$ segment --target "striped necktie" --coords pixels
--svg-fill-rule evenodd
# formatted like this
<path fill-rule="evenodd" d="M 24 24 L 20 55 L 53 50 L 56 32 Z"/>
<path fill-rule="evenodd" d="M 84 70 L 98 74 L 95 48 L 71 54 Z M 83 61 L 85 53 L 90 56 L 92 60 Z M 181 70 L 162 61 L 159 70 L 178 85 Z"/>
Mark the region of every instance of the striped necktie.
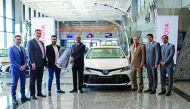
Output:
<path fill-rule="evenodd" d="M 39 40 L 37 41 L 40 47 L 42 54 L 43 59 L 44 57 L 44 53 L 45 55 L 44 50 L 44 49 L 41 42 Z"/>

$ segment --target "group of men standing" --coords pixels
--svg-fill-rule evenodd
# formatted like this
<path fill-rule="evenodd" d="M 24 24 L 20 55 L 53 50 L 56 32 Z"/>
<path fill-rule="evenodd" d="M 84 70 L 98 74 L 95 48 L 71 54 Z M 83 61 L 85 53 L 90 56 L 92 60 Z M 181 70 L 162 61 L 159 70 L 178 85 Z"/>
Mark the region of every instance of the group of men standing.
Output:
<path fill-rule="evenodd" d="M 30 98 L 25 97 L 25 90 L 26 70 L 28 61 L 27 60 L 26 52 L 24 48 L 20 46 L 21 42 L 21 36 L 16 34 L 15 39 L 15 44 L 11 47 L 9 49 L 10 66 L 10 70 L 12 75 L 11 90 L 12 98 L 12 102 L 14 105 L 18 105 L 18 102 L 16 98 L 16 94 L 17 84 L 20 77 L 20 83 L 21 101 L 24 102 L 31 99 L 35 100 L 37 99 L 36 94 L 38 97 L 45 97 L 47 96 L 42 93 L 42 86 L 44 67 L 48 67 L 48 96 L 51 96 L 51 88 L 54 74 L 55 72 L 56 79 L 57 93 L 65 93 L 65 91 L 62 91 L 60 87 L 60 77 L 61 69 L 56 66 L 56 63 L 60 55 L 59 50 L 60 50 L 60 46 L 56 45 L 57 40 L 57 36 L 52 34 L 51 39 L 52 43 L 49 45 L 45 47 L 43 42 L 39 40 L 41 36 L 42 33 L 40 29 L 36 29 L 34 35 L 35 37 L 28 42 L 28 55 L 30 71 L 30 83 L 29 87 L 30 91 Z M 71 92 L 77 92 L 79 87 L 80 92 L 83 93 L 82 88 L 83 84 L 83 79 L 84 59 L 85 45 L 81 43 L 81 37 L 77 35 L 76 40 L 77 43 L 72 46 L 72 52 L 71 56 L 72 58 L 71 62 L 73 65 L 73 83 L 74 88 Z M 79 80 L 79 86 L 77 89 L 77 76 Z M 35 88 L 37 85 L 37 95 L 36 93 L 36 89 Z"/>
<path fill-rule="evenodd" d="M 54 73 L 56 77 L 57 93 L 65 93 L 65 91 L 62 91 L 60 87 L 60 77 L 61 69 L 56 66 L 56 63 L 60 55 L 59 51 L 61 46 L 56 45 L 57 39 L 57 35 L 52 35 L 51 38 L 52 43 L 45 48 L 44 43 L 39 40 L 41 36 L 41 30 L 36 28 L 35 33 L 35 37 L 28 42 L 28 53 L 30 72 L 30 98 L 25 97 L 25 85 L 26 75 L 27 59 L 26 52 L 24 48 L 20 46 L 21 42 L 21 36 L 16 34 L 15 39 L 15 44 L 9 48 L 10 65 L 10 69 L 12 76 L 12 83 L 11 87 L 12 99 L 13 104 L 18 105 L 18 101 L 16 99 L 16 92 L 17 84 L 20 77 L 20 85 L 21 99 L 23 102 L 32 99 L 34 100 L 37 99 L 36 94 L 35 85 L 37 85 L 37 97 L 46 97 L 46 95 L 42 94 L 42 82 L 44 67 L 48 67 L 48 95 L 51 96 L 51 89 Z M 152 94 L 156 93 L 158 77 L 156 76 L 158 75 L 157 70 L 160 64 L 161 84 L 161 92 L 158 94 L 165 94 L 170 97 L 171 93 L 173 84 L 173 64 L 174 66 L 173 58 L 175 51 L 174 45 L 168 42 L 168 36 L 163 34 L 162 39 L 163 44 L 161 48 L 159 43 L 153 40 L 153 35 L 148 33 L 147 38 L 148 43 L 145 46 L 139 43 L 139 39 L 136 35 L 133 39 L 133 44 L 131 47 L 129 61 L 131 65 L 131 70 L 132 90 L 138 90 L 138 92 L 142 92 L 144 87 L 143 78 L 143 66 L 146 66 L 149 83 L 148 89 L 143 92 L 149 92 Z M 71 93 L 79 91 L 83 94 L 83 79 L 84 61 L 85 45 L 81 41 L 81 37 L 76 35 L 76 43 L 72 46 L 71 51 L 72 60 L 69 62 L 73 64 L 72 70 L 73 74 L 73 89 Z M 166 91 L 166 74 L 168 74 L 168 87 Z M 139 78 L 139 85 L 137 85 L 137 79 L 136 75 L 137 71 Z M 78 88 L 77 85 L 77 79 L 78 81 Z"/>
<path fill-rule="evenodd" d="M 143 90 L 144 85 L 143 84 L 143 67 L 144 65 L 147 70 L 147 74 L 149 83 L 148 87 L 149 88 L 143 92 L 150 92 L 150 94 L 155 94 L 156 92 L 158 81 L 158 74 L 157 70 L 160 64 L 160 69 L 161 87 L 161 91 L 159 94 L 159 95 L 166 94 L 166 96 L 170 96 L 172 92 L 173 82 L 173 69 L 174 63 L 173 59 L 175 51 L 175 46 L 167 41 L 169 39 L 167 35 L 163 35 L 162 38 L 163 45 L 161 47 L 159 43 L 153 40 L 153 36 L 152 34 L 148 34 L 147 37 L 147 42 L 148 42 L 145 46 L 139 43 L 139 39 L 137 36 L 133 37 L 133 44 L 130 49 L 129 63 L 131 64 L 131 70 L 132 90 L 134 90 L 134 91 L 138 90 L 138 92 L 142 92 Z M 167 79 L 166 74 L 168 74 L 168 87 L 166 91 L 166 81 Z M 137 79 L 136 74 L 138 71 L 139 81 L 139 85 L 137 85 Z"/>

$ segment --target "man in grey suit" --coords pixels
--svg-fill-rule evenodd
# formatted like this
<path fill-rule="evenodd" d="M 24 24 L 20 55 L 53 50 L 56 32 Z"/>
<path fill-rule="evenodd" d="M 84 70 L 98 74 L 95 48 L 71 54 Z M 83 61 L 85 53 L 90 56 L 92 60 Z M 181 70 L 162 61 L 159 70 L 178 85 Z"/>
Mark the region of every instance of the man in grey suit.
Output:
<path fill-rule="evenodd" d="M 36 29 L 35 32 L 35 38 L 31 39 L 28 43 L 28 52 L 29 56 L 30 72 L 30 93 L 31 99 L 37 99 L 35 95 L 35 82 L 37 79 L 37 96 L 43 97 L 47 97 L 46 96 L 42 94 L 41 90 L 42 84 L 42 80 L 43 76 L 44 66 L 47 66 L 44 43 L 43 42 L 39 40 L 41 36 L 41 31 L 40 29 Z"/>
<path fill-rule="evenodd" d="M 162 38 L 163 45 L 161 47 L 161 55 L 160 70 L 161 74 L 160 72 L 161 76 L 161 93 L 160 91 L 159 95 L 166 94 L 166 96 L 170 96 L 172 91 L 173 83 L 173 73 L 174 61 L 173 59 L 175 51 L 175 46 L 172 44 L 168 42 L 168 37 L 167 35 L 163 35 Z M 168 84 L 167 93 L 166 91 L 166 72 L 168 75 Z"/>
<path fill-rule="evenodd" d="M 153 36 L 152 34 L 148 34 L 147 37 L 148 43 L 146 45 L 146 65 L 145 67 L 147 68 L 147 72 L 149 83 L 149 88 L 143 92 L 150 92 L 150 94 L 155 94 L 156 92 L 158 78 L 157 75 L 157 70 L 160 60 L 160 44 L 158 42 L 154 41 L 153 40 Z"/>

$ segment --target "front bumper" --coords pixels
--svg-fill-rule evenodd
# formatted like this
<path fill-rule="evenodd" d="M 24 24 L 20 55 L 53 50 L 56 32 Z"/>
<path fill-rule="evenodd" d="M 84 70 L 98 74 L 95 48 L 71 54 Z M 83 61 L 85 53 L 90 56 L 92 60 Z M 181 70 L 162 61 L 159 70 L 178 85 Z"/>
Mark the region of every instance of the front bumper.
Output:
<path fill-rule="evenodd" d="M 130 72 L 129 67 L 125 67 L 113 69 L 100 69 L 90 68 L 86 67 L 84 73 L 84 84 L 88 86 L 103 85 L 109 86 L 110 85 L 128 85 L 130 82 Z"/>
<path fill-rule="evenodd" d="M 120 75 L 106 76 L 90 75 L 84 75 L 84 84 L 90 86 L 100 85 L 104 85 L 108 86 L 111 85 L 109 86 L 113 85 L 117 86 L 118 85 L 127 85 L 130 81 L 130 79 L 128 75 L 124 74 Z"/>

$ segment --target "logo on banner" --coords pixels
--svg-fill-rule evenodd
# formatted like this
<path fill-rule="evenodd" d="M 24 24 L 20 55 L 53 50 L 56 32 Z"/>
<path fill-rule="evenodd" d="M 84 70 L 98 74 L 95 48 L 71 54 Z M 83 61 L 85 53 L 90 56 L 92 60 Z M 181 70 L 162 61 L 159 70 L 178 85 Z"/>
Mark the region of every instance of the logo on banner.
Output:
<path fill-rule="evenodd" d="M 41 28 L 41 33 L 42 31 L 40 40 L 44 43 L 46 42 L 46 38 L 45 37 L 46 34 L 45 31 L 46 33 L 45 28 L 46 30 L 45 25 L 42 25 Z"/>
<path fill-rule="evenodd" d="M 169 23 L 166 23 L 164 26 L 164 35 L 167 35 L 168 37 L 169 33 Z"/>

